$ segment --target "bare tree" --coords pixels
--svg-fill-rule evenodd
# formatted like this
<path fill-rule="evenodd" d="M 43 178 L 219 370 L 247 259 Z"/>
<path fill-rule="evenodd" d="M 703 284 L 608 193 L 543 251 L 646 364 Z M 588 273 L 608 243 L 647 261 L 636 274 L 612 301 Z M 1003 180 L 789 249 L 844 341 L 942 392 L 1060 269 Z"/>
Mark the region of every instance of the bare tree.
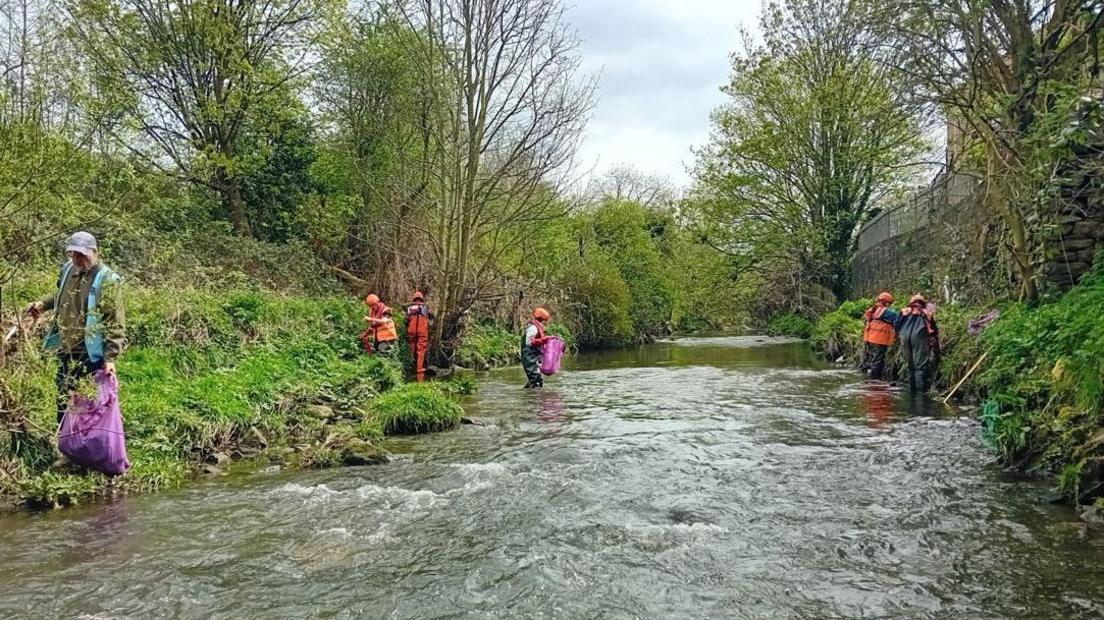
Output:
<path fill-rule="evenodd" d="M 466 311 L 483 296 L 496 277 L 497 258 L 539 230 L 539 224 L 559 213 L 558 188 L 565 182 L 592 103 L 594 81 L 578 79 L 577 41 L 563 23 L 563 6 L 556 0 L 412 0 L 395 6 L 409 28 L 424 35 L 424 43 L 410 49 L 432 109 L 425 130 L 428 147 L 426 208 L 433 214 L 424 234 L 430 239 L 438 267 L 435 287 L 438 316 L 433 341 L 447 357 Z"/>
<path fill-rule="evenodd" d="M 328 0 L 110 0 L 106 2 L 75 0 L 71 8 L 75 32 L 103 84 L 117 94 L 114 103 L 124 109 L 145 136 L 146 144 L 126 143 L 156 165 L 216 191 L 240 235 L 250 235 L 251 226 L 242 199 L 240 140 L 252 107 L 305 72 L 321 30 L 321 18 L 328 9 Z"/>
<path fill-rule="evenodd" d="M 630 165 L 620 165 L 610 169 L 592 185 L 588 192 L 593 200 L 610 199 L 637 203 L 646 207 L 656 209 L 672 206 L 677 199 L 677 191 L 668 178 L 657 175 L 648 175 Z"/>

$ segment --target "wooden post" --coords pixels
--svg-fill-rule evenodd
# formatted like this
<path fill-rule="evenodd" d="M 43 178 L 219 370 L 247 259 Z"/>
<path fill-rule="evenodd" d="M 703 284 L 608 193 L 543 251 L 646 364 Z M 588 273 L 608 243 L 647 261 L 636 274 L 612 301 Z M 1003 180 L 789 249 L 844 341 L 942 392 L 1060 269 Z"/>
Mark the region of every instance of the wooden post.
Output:
<path fill-rule="evenodd" d="M 986 358 L 989 351 L 985 351 L 963 377 L 948 393 L 943 400 L 944 405 L 948 403 L 950 399 L 965 382 L 976 370 Z"/>

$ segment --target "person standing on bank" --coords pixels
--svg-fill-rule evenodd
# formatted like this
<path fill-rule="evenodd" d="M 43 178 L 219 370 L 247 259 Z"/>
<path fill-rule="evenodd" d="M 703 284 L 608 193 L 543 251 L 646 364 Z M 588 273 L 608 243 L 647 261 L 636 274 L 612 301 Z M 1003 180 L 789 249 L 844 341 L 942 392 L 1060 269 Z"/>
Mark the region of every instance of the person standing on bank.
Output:
<path fill-rule="evenodd" d="M 69 259 L 61 268 L 57 291 L 52 295 L 29 306 L 27 311 L 36 318 L 53 309 L 55 315 L 45 341 L 46 347 L 57 352 L 59 362 L 56 379 L 58 392 L 57 405 L 57 420 L 60 425 L 71 396 L 81 379 L 101 369 L 114 376 L 116 360 L 126 346 L 124 305 L 122 295 L 122 277 L 101 262 L 95 237 L 90 233 L 82 231 L 73 234 L 68 240 L 66 250 Z"/>
<path fill-rule="evenodd" d="M 543 308 L 537 307 L 533 312 L 533 317 L 526 327 L 522 341 L 521 354 L 523 368 L 527 377 L 526 389 L 535 389 L 543 387 L 543 376 L 540 370 L 542 347 L 549 340 L 544 330 L 550 318 L 550 314 Z"/>
<path fill-rule="evenodd" d="M 414 362 L 416 379 L 420 382 L 424 380 L 426 369 L 425 360 L 428 349 L 429 337 L 429 323 L 432 316 L 425 302 L 425 295 L 417 290 L 413 295 L 411 304 L 406 309 L 406 334 L 409 350 Z"/>

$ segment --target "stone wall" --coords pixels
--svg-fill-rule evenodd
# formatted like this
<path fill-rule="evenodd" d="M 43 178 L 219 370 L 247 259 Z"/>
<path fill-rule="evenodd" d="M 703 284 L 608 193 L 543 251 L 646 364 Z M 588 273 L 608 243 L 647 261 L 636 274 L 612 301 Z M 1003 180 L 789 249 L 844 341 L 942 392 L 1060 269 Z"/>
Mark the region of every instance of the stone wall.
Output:
<path fill-rule="evenodd" d="M 978 189 L 965 198 L 949 198 L 946 191 L 934 191 L 934 198 L 924 203 L 927 210 L 922 217 L 914 217 L 916 225 L 883 238 L 866 239 L 853 262 L 853 293 L 860 297 L 870 297 L 881 291 L 920 292 L 946 302 L 985 303 L 1016 289 L 1002 264 L 1000 236 L 1001 224 L 982 208 Z M 1057 219 L 1040 272 L 1045 290 L 1067 290 L 1091 269 L 1097 254 L 1104 254 L 1104 188 L 1091 191 L 1065 192 L 1065 208 Z M 1098 184 L 1104 180 L 1092 179 L 1089 183 Z M 870 234 L 871 228 L 865 228 L 861 234 Z"/>

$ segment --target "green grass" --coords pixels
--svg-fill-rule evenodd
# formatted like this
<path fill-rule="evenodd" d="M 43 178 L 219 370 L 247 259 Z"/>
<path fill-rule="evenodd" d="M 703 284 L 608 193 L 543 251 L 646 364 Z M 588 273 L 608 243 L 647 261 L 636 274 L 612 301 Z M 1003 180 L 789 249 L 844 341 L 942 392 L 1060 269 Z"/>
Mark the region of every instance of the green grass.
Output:
<path fill-rule="evenodd" d="M 132 469 L 120 478 L 55 470 L 53 357 L 40 348 L 38 337 L 28 340 L 8 363 L 12 377 L 0 384 L 0 408 L 7 423 L 0 432 L 0 492 L 27 504 L 58 506 L 115 491 L 149 491 L 177 485 L 193 477 L 204 460 L 221 453 L 234 458 L 251 456 L 280 445 L 306 446 L 292 464 L 315 468 L 345 461 L 348 441 L 373 441 L 387 432 L 419 432 L 449 428 L 460 407 L 441 390 L 402 385 L 402 368 L 398 361 L 363 355 L 358 340 L 363 312 L 357 299 L 292 297 L 256 291 L 217 293 L 192 290 L 162 290 L 134 287 L 127 290 L 129 351 L 119 360 L 120 393 Z M 318 406 L 333 412 L 332 419 L 321 419 L 310 410 Z M 373 406 L 383 393 L 390 408 L 375 410 Z"/>
<path fill-rule="evenodd" d="M 447 430 L 460 424 L 463 413 L 462 407 L 441 389 L 432 384 L 407 384 L 373 400 L 369 408 L 372 419 L 378 423 L 383 434 L 411 434 Z"/>

